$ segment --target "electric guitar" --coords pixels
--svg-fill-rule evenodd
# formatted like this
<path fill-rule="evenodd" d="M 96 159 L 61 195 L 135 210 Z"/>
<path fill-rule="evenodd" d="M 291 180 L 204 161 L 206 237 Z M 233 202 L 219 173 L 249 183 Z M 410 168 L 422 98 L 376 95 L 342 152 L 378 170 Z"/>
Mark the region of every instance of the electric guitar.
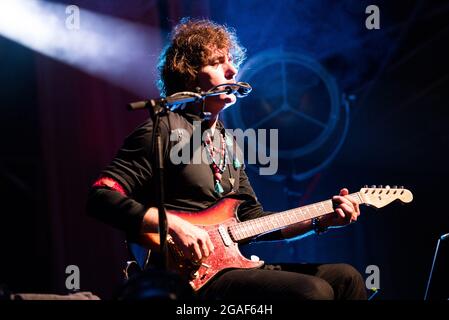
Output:
<path fill-rule="evenodd" d="M 226 269 L 241 268 L 251 269 L 261 267 L 264 262 L 253 256 L 252 259 L 248 259 L 241 254 L 238 248 L 238 243 L 255 237 L 259 235 L 275 231 L 296 223 L 302 222 L 334 212 L 332 200 L 328 200 L 242 222 L 238 220 L 236 215 L 238 207 L 242 201 L 235 197 L 225 197 L 207 209 L 194 212 L 172 211 L 168 212 L 188 221 L 193 224 L 207 231 L 215 249 L 212 254 L 198 262 L 193 262 L 185 257 L 181 251 L 176 246 L 170 236 L 167 237 L 167 243 L 168 269 L 182 275 L 190 284 L 194 290 L 198 290 L 218 274 Z M 383 188 L 374 188 L 363 188 L 358 192 L 349 195 L 358 203 L 378 208 L 384 207 L 396 200 L 406 203 L 413 201 L 413 195 L 409 190 L 402 188 L 391 188 L 387 186 Z M 141 235 L 133 242 L 128 242 L 128 247 L 142 269 L 144 269 L 151 250 L 159 250 L 159 233 L 146 233 Z"/>

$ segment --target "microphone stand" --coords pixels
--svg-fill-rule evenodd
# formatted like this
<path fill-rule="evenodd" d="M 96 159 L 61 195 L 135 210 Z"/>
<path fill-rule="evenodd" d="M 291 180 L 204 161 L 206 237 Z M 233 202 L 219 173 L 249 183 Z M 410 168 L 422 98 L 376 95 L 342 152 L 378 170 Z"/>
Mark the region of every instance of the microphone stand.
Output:
<path fill-rule="evenodd" d="M 160 126 L 160 118 L 168 115 L 172 107 L 181 104 L 200 101 L 208 97 L 223 94 L 232 94 L 238 90 L 231 88 L 232 84 L 223 84 L 217 86 L 206 92 L 195 93 L 193 92 L 179 92 L 165 98 L 153 99 L 130 103 L 127 107 L 130 111 L 142 109 L 148 109 L 153 123 L 152 148 L 153 154 L 155 161 L 155 180 L 158 187 L 156 201 L 156 206 L 158 210 L 159 225 L 161 264 L 161 269 L 166 270 L 168 260 L 166 241 L 167 243 L 168 226 L 164 203 L 165 199 L 164 172 L 164 161 L 162 149 L 162 140 Z M 226 86 L 221 91 L 216 88 Z"/>
<path fill-rule="evenodd" d="M 446 239 L 449 238 L 449 233 L 446 233 L 439 237 L 434 254 L 433 260 L 428 280 L 424 297 L 424 300 L 428 300 L 428 298 L 429 290 L 434 270 L 435 264 L 437 257 L 440 244 L 441 241 Z"/>

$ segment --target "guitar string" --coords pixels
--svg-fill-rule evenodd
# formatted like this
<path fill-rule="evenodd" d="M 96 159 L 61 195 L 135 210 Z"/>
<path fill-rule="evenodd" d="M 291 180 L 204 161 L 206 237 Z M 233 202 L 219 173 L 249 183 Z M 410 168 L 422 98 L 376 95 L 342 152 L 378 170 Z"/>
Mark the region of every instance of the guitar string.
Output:
<path fill-rule="evenodd" d="M 302 221 L 291 222 L 292 214 L 294 220 L 299 215 L 305 219 L 310 214 L 311 208 L 315 212 L 323 213 L 316 207 L 321 203 L 321 207 L 325 209 L 327 215 L 329 213 L 325 206 L 332 200 L 327 200 L 317 203 L 308 205 L 298 208 L 296 208 L 251 220 L 240 222 L 227 226 L 230 234 L 231 238 L 237 237 L 237 240 L 245 239 L 238 236 L 237 233 L 241 234 L 245 237 L 249 236 L 250 237 L 274 229 L 267 224 L 270 223 L 275 228 L 282 228 L 292 224 L 309 220 L 313 218 L 309 218 Z M 217 230 L 212 229 L 209 233 L 209 237 L 214 240 L 223 238 Z M 354 193 L 349 196 L 355 197 L 358 196 L 358 193 Z M 288 221 L 287 225 L 284 221 Z M 360 200 L 360 198 L 356 200 Z M 303 211 L 307 210 L 307 212 Z"/>
<path fill-rule="evenodd" d="M 324 209 L 328 215 L 334 210 L 326 209 L 326 205 L 330 208 L 332 208 L 332 200 L 327 200 L 297 208 L 288 210 L 271 215 L 252 220 L 249 220 L 244 222 L 229 226 L 231 233 L 242 233 L 244 237 L 249 237 L 244 235 L 248 233 L 250 237 L 261 233 L 256 229 L 263 229 L 262 233 L 273 229 L 267 224 L 269 223 L 276 229 L 285 227 L 292 224 L 298 223 L 302 221 L 298 221 L 291 223 L 290 217 L 293 213 L 296 217 L 298 214 L 305 218 L 310 213 L 311 209 L 316 212 L 322 213 L 320 208 Z M 362 203 L 359 192 L 350 194 L 350 196 L 356 200 L 359 204 Z M 303 220 L 304 221 L 312 219 L 315 215 L 311 217 Z M 289 223 L 285 224 L 286 217 L 289 221 Z M 307 209 L 308 212 L 302 212 Z M 321 208 L 319 207 L 321 203 Z"/>

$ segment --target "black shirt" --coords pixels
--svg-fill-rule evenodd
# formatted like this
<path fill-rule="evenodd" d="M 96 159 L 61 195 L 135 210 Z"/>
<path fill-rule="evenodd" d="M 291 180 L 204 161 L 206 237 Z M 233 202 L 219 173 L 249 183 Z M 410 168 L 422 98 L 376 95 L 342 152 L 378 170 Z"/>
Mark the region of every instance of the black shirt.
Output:
<path fill-rule="evenodd" d="M 243 161 L 241 167 L 234 167 L 231 162 L 227 165 L 222 177 L 223 195 L 218 195 L 214 190 L 214 176 L 210 164 L 206 163 L 173 164 L 170 158 L 170 151 L 179 141 L 170 141 L 170 133 L 175 137 L 188 133 L 191 138 L 194 129 L 193 122 L 202 120 L 199 116 L 182 111 L 168 113 L 168 117 L 162 117 L 160 125 L 164 159 L 165 207 L 169 209 L 188 211 L 197 211 L 209 207 L 222 197 L 232 191 L 244 195 L 246 200 L 241 204 L 238 210 L 238 218 L 242 221 L 259 217 L 270 213 L 264 211 L 253 190 L 244 169 Z M 89 214 L 129 234 L 136 234 L 140 229 L 143 217 L 148 208 L 155 205 L 156 186 L 153 178 L 154 170 L 152 143 L 153 124 L 150 118 L 140 126 L 125 139 L 124 143 L 113 160 L 100 175 L 113 178 L 124 188 L 126 196 L 105 187 L 93 187 L 89 193 L 88 204 L 88 210 Z M 216 131 L 223 132 L 224 128 L 221 122 L 217 122 Z"/>

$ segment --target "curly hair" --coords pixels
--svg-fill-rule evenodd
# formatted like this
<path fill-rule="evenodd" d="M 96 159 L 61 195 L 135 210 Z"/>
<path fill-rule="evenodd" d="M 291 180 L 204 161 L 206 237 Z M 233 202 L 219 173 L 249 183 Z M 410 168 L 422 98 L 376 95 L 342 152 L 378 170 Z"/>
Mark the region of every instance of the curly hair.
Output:
<path fill-rule="evenodd" d="M 223 25 L 220 25 L 209 20 L 196 20 L 184 18 L 173 30 L 170 36 L 170 42 L 163 50 L 159 59 L 158 69 L 159 73 L 158 87 L 163 96 L 168 96 L 176 92 L 189 90 L 193 91 L 197 84 L 197 75 L 201 68 L 211 62 L 210 60 L 215 50 L 222 50 L 229 53 L 235 67 L 238 68 L 245 58 L 246 49 L 240 45 L 234 30 Z"/>

